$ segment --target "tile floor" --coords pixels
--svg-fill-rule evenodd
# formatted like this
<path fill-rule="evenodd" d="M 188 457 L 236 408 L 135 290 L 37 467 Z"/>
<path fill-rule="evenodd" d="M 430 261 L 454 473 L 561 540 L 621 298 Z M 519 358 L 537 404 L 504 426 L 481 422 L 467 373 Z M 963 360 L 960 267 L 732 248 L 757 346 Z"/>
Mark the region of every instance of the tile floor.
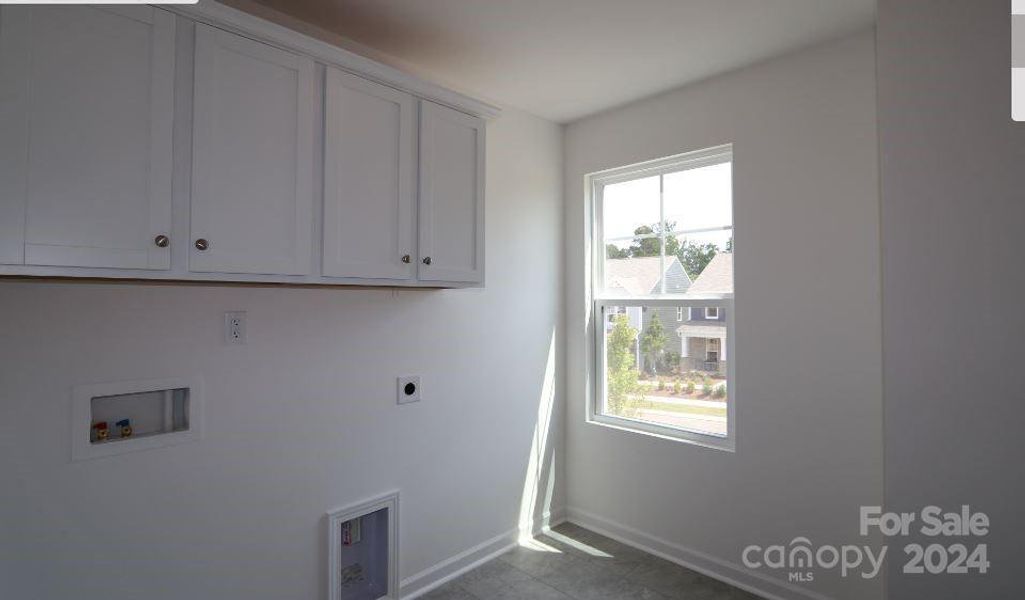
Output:
<path fill-rule="evenodd" d="M 447 583 L 420 598 L 427 600 L 758 600 L 757 596 L 615 541 L 573 524 L 566 523 L 555 528 L 551 533 L 538 536 L 533 542 L 516 548 Z"/>

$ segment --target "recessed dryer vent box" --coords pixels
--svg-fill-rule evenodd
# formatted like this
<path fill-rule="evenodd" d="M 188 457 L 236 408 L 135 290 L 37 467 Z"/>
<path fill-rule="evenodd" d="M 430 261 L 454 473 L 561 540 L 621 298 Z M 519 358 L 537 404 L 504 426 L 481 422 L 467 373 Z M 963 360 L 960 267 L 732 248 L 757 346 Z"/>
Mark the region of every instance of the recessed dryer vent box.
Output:
<path fill-rule="evenodd" d="M 173 378 L 168 379 L 103 383 L 75 386 L 73 394 L 73 415 L 72 448 L 73 460 L 82 460 L 186 443 L 198 439 L 200 427 L 201 387 L 198 378 Z"/>

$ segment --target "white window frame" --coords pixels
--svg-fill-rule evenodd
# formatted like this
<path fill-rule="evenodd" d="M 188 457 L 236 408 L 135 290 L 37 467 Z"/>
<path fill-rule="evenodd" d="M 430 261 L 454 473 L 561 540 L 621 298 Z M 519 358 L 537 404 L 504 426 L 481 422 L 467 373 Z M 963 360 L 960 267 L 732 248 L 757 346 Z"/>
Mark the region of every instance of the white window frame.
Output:
<path fill-rule="evenodd" d="M 677 322 L 681 322 L 684 320 L 683 315 L 685 307 L 679 306 L 676 311 L 676 316 L 677 314 L 676 320 Z"/>
<path fill-rule="evenodd" d="M 705 316 L 705 319 L 719 319 L 719 307 L 717 306 L 715 307 L 706 307 L 704 312 Z"/>
<path fill-rule="evenodd" d="M 650 296 L 618 296 L 604 291 L 604 255 L 606 251 L 602 215 L 602 198 L 604 187 L 611 184 L 730 162 L 734 163 L 731 144 L 716 147 L 588 175 L 585 182 L 591 219 L 589 246 L 591 277 L 588 293 L 592 312 L 589 318 L 593 372 L 587 385 L 586 423 L 731 452 L 736 450 L 737 405 L 736 370 L 734 294 L 675 295 L 666 293 Z M 727 384 L 729 391 L 727 406 L 727 435 L 681 429 L 655 423 L 606 414 L 602 411 L 606 394 L 605 357 L 605 308 L 615 306 L 668 307 L 687 308 L 689 312 L 698 309 L 718 308 L 726 311 L 726 352 L 731 358 L 727 365 Z M 664 256 L 660 272 L 664 272 Z M 736 231 L 735 222 L 730 227 Z"/>

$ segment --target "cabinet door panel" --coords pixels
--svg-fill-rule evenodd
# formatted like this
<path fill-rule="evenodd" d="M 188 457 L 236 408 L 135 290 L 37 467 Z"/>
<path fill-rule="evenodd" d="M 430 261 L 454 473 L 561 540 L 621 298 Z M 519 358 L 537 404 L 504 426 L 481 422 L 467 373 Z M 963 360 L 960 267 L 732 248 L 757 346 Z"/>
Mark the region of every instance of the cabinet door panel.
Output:
<path fill-rule="evenodd" d="M 325 185 L 323 271 L 325 276 L 370 278 L 408 279 L 414 276 L 415 154 L 414 135 L 415 99 L 409 94 L 330 68 L 326 72 Z"/>
<path fill-rule="evenodd" d="M 423 280 L 474 283 L 483 283 L 484 257 L 484 124 L 482 120 L 424 100 L 421 104 L 420 151 L 420 189 L 419 234 L 421 261 L 419 265 L 419 278 Z"/>
<path fill-rule="evenodd" d="M 310 273 L 312 233 L 313 60 L 204 25 L 197 25 L 194 103 L 190 270 L 197 272 L 252 273 L 294 275 Z M 207 239 L 208 247 L 204 252 L 194 247 L 196 239 Z"/>
<path fill-rule="evenodd" d="M 149 269 L 169 269 L 170 249 L 154 245 L 156 235 L 170 235 L 174 49 L 174 16 L 152 7 L 3 7 L 0 19 L 0 102 L 0 124 L 3 128 L 0 151 L 4 166 L 0 168 L 0 261 L 40 265 Z M 17 233 L 8 215 L 21 218 L 21 234 Z"/>

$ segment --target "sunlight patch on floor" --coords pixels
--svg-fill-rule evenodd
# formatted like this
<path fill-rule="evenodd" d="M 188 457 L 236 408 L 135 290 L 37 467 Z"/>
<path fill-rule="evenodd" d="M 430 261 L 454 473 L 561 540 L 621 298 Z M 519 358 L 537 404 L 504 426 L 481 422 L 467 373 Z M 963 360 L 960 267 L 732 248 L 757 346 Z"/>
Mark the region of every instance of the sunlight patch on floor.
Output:
<path fill-rule="evenodd" d="M 561 543 L 593 556 L 601 558 L 613 558 L 612 555 L 579 541 L 553 530 L 545 531 L 545 535 Z"/>
<path fill-rule="evenodd" d="M 539 552 L 556 553 L 562 554 L 561 550 L 535 539 L 521 539 L 519 543 L 520 546 L 526 549 Z"/>

